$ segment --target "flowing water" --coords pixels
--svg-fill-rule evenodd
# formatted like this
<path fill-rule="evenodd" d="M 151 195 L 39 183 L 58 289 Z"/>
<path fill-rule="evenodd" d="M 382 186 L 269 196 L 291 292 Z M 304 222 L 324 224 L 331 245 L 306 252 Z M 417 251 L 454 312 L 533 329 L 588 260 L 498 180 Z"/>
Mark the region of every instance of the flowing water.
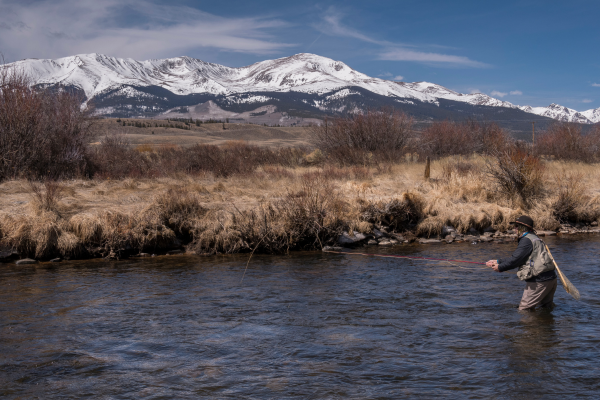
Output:
<path fill-rule="evenodd" d="M 94 398 L 111 399 L 283 398 L 315 399 L 424 397 L 506 399 L 598 398 L 600 391 L 600 308 L 598 255 L 600 236 L 547 239 L 562 270 L 581 292 L 582 300 L 576 303 L 558 286 L 554 311 L 520 312 L 516 310 L 524 284 L 512 273 L 495 273 L 485 267 L 396 259 L 299 252 L 288 256 L 253 256 L 242 283 L 247 256 L 203 257 L 170 256 L 114 262 L 96 260 L 22 266 L 0 264 L 0 398 L 12 399 Z M 477 260 L 510 254 L 516 244 L 455 244 L 368 249 L 372 252 Z"/>

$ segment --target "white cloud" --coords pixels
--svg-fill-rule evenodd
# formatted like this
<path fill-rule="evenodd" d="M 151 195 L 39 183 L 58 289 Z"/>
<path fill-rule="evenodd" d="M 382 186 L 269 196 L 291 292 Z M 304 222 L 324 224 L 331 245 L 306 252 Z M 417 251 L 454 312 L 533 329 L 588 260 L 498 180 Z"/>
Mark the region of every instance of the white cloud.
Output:
<path fill-rule="evenodd" d="M 518 90 L 513 90 L 515 91 L 510 91 L 510 95 L 522 95 L 523 93 L 522 91 Z"/>
<path fill-rule="evenodd" d="M 488 66 L 487 64 L 472 60 L 467 57 L 443 54 L 418 51 L 402 48 L 395 48 L 393 49 L 385 50 L 379 55 L 379 59 L 383 60 L 398 61 L 414 61 L 418 62 L 441 63 L 466 66 L 471 67 L 484 67 Z"/>
<path fill-rule="evenodd" d="M 580 101 L 583 103 L 589 103 L 593 102 L 593 100 L 589 99 L 584 99 Z"/>
<path fill-rule="evenodd" d="M 398 75 L 392 80 L 397 81 L 401 81 L 405 78 L 403 76 L 399 75 Z"/>
<path fill-rule="evenodd" d="M 472 67 L 488 67 L 489 65 L 484 63 L 472 60 L 467 57 L 423 51 L 408 48 L 414 48 L 414 46 L 375 39 L 363 33 L 351 28 L 344 26 L 341 21 L 342 15 L 331 8 L 323 18 L 324 23 L 316 26 L 320 31 L 329 35 L 352 38 L 383 47 L 379 54 L 379 60 L 400 61 L 409 61 L 439 64 L 454 65 Z"/>
<path fill-rule="evenodd" d="M 592 83 L 592 86 L 595 87 L 600 87 L 600 84 L 598 83 Z"/>
<path fill-rule="evenodd" d="M 469 94 L 481 94 L 482 92 L 482 91 L 476 88 L 471 88 L 473 89 L 468 89 Z"/>
<path fill-rule="evenodd" d="M 502 92 L 494 90 L 494 91 L 491 92 L 491 95 L 494 96 L 502 98 L 506 96 L 509 93 L 503 92 Z"/>
<path fill-rule="evenodd" d="M 285 27 L 287 23 L 271 18 L 229 18 L 213 15 L 191 7 L 183 6 L 160 5 L 146 0 L 62 0 L 19 3 L 4 3 L 0 0 L 0 48 L 6 56 L 15 59 L 30 57 L 51 58 L 76 54 L 97 52 L 113 56 L 130 57 L 138 59 L 184 55 L 201 48 L 211 48 L 225 51 L 258 54 L 273 53 L 293 45 L 277 41 L 275 36 L 268 33 L 271 29 Z"/>
<path fill-rule="evenodd" d="M 325 33 L 331 35 L 346 37 L 351 37 L 363 41 L 379 45 L 387 43 L 387 42 L 374 39 L 355 30 L 354 29 L 343 26 L 340 20 L 342 16 L 333 12 L 331 9 L 328 14 L 323 17 L 325 24 L 320 26 L 320 30 Z"/>

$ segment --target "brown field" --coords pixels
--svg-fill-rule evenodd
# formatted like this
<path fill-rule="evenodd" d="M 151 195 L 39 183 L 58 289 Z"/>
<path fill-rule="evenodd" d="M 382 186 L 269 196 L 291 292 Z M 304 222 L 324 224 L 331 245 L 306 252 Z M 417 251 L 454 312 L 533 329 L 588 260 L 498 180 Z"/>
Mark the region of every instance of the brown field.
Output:
<path fill-rule="evenodd" d="M 204 123 L 199 126 L 190 123 L 190 130 L 179 129 L 174 127 L 147 127 L 123 126 L 114 119 L 100 119 L 95 122 L 96 142 L 106 135 L 120 134 L 124 135 L 128 142 L 133 146 L 149 144 L 158 145 L 166 145 L 189 146 L 196 144 L 207 144 L 220 145 L 230 141 L 244 141 L 253 145 L 276 147 L 287 147 L 306 146 L 310 145 L 308 136 L 310 127 L 269 127 L 260 125 L 229 123 L 225 123 L 225 130 L 222 123 Z M 124 121 L 163 125 L 169 124 L 168 120 L 155 120 L 123 119 Z M 182 123 L 173 121 L 170 125 L 183 125 Z"/>
<path fill-rule="evenodd" d="M 431 179 L 423 179 L 424 163 L 408 162 L 382 167 L 263 167 L 248 175 L 217 178 L 208 173 L 194 176 L 182 174 L 166 178 L 110 180 L 73 180 L 59 183 L 61 193 L 51 198 L 46 193 L 53 190 L 24 181 L 10 181 L 0 184 L 0 237 L 3 243 L 17 249 L 21 254 L 43 259 L 51 257 L 117 256 L 127 253 L 166 251 L 188 243 L 188 252 L 212 254 L 253 250 L 276 253 L 292 249 L 315 248 L 333 244 L 343 229 L 370 234 L 376 227 L 410 236 L 438 237 L 444 225 L 452 225 L 462 234 L 473 228 L 480 232 L 489 227 L 506 232 L 512 219 L 523 212 L 531 215 L 541 230 L 558 230 L 561 226 L 555 212 L 565 201 L 571 218 L 581 222 L 580 228 L 590 227 L 600 216 L 600 170 L 593 164 L 546 162 L 542 194 L 528 205 L 497 192 L 493 183 L 484 171 L 485 160 L 482 156 L 444 158 L 431 163 Z M 365 216 L 374 212 L 379 219 Z"/>

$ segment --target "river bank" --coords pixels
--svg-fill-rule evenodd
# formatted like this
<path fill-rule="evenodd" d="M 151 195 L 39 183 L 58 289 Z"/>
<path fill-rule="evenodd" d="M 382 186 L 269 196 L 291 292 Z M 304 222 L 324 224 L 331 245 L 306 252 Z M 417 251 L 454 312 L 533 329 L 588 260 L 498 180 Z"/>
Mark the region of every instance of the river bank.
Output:
<path fill-rule="evenodd" d="M 541 234 L 600 233 L 597 222 L 600 215 L 600 174 L 593 164 L 546 162 L 544 180 L 538 196 L 527 204 L 501 193 L 485 171 L 485 160 L 481 157 L 452 157 L 432 162 L 430 179 L 423 179 L 424 163 L 409 162 L 375 167 L 262 167 L 251 173 L 219 179 L 210 174 L 194 175 L 181 174 L 170 178 L 110 180 L 76 180 L 38 184 L 25 181 L 10 181 L 0 184 L 0 260 L 9 261 L 24 258 L 40 260 L 60 259 L 107 258 L 119 259 L 133 256 L 184 252 L 201 255 L 248 252 L 277 254 L 295 250 L 314 250 L 329 246 L 392 246 L 417 241 L 424 244 L 461 242 L 511 241 L 516 238 L 510 230 L 510 221 L 524 213 L 532 215 Z"/>

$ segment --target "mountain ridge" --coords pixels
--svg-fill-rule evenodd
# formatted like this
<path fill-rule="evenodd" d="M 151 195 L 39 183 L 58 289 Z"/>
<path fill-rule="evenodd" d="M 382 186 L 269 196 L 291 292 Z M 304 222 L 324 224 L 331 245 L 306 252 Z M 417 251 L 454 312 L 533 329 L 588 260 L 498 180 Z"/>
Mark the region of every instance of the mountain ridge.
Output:
<path fill-rule="evenodd" d="M 440 100 L 462 103 L 475 107 L 495 107 L 523 112 L 557 120 L 589 124 L 600 122 L 600 108 L 580 112 L 555 104 L 545 107 L 518 106 L 481 93 L 463 94 L 429 82 L 399 82 L 370 77 L 351 68 L 343 62 L 308 53 L 300 53 L 292 56 L 258 62 L 248 66 L 235 68 L 207 62 L 187 56 L 139 61 L 129 58 L 117 58 L 95 53 L 70 56 L 56 59 L 27 59 L 4 65 L 8 68 L 19 68 L 29 76 L 35 85 L 50 86 L 58 85 L 75 88 L 85 95 L 86 101 L 102 99 L 99 105 L 119 99 L 126 105 L 136 99 L 136 106 L 131 104 L 130 110 L 140 110 L 145 116 L 158 115 L 173 107 L 151 105 L 156 96 L 143 89 L 155 87 L 164 89 L 178 96 L 188 96 L 190 101 L 222 98 L 225 103 L 244 101 L 259 106 L 267 104 L 270 92 L 279 98 L 283 94 L 301 93 L 305 95 L 304 103 L 322 112 L 347 112 L 353 110 L 351 104 L 339 104 L 332 108 L 328 105 L 344 98 L 356 98 L 357 92 L 349 88 L 361 88 L 376 95 L 387 97 L 390 103 L 398 106 L 416 104 L 440 106 Z M 97 111 L 102 115 L 113 115 L 115 108 L 101 107 Z M 251 93 L 264 93 L 253 98 Z M 354 101 L 354 108 L 360 108 L 358 103 Z M 361 91 L 363 97 L 369 94 Z"/>

